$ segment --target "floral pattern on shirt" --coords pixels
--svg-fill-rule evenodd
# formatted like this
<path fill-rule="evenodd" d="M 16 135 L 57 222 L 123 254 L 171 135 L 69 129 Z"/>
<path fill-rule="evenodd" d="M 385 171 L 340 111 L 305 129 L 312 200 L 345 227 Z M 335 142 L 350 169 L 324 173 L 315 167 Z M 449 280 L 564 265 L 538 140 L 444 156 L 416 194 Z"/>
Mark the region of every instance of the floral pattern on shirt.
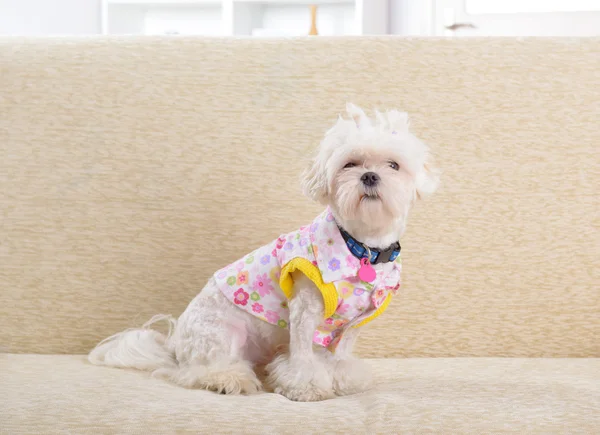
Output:
<path fill-rule="evenodd" d="M 282 236 L 222 269 L 216 272 L 214 277 L 218 286 L 226 297 L 239 308 L 267 322 L 285 329 L 289 327 L 289 309 L 286 298 L 281 289 L 279 283 L 282 267 L 294 258 L 305 258 L 318 268 L 325 283 L 333 283 L 337 291 L 338 303 L 335 313 L 321 323 L 314 333 L 313 342 L 318 345 L 326 347 L 333 351 L 342 337 L 345 329 L 356 324 L 369 317 L 383 304 L 390 294 L 395 294 L 400 285 L 401 257 L 394 262 L 372 265 L 376 272 L 376 279 L 371 283 L 362 282 L 358 277 L 359 260 L 350 253 L 340 233 L 332 213 L 328 208 L 309 225 Z"/>

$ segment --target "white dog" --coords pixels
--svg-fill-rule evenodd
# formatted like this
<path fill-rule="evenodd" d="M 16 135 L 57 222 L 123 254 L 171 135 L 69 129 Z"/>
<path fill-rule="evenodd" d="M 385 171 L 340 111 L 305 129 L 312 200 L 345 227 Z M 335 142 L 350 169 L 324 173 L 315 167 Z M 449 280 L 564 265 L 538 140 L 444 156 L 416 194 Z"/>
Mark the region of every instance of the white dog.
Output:
<path fill-rule="evenodd" d="M 208 389 L 224 393 L 254 393 L 262 387 L 254 369 L 256 365 L 266 364 L 267 382 L 275 392 L 297 401 L 315 401 L 363 391 L 369 388 L 371 381 L 368 367 L 350 354 L 361 326 L 381 314 L 400 285 L 399 239 L 404 231 L 409 210 L 416 199 L 435 190 L 439 178 L 431 166 L 428 147 L 408 131 L 408 115 L 394 110 L 379 114 L 372 120 L 357 106 L 347 105 L 348 119 L 340 118 L 327 133 L 309 170 L 304 174 L 303 187 L 309 197 L 326 205 L 327 209 L 311 224 L 276 240 L 217 272 L 176 322 L 171 316 L 157 316 L 141 329 L 127 330 L 104 340 L 88 356 L 93 364 L 148 370 L 183 387 Z M 149 328 L 150 323 L 167 318 L 173 328 L 166 336 Z"/>

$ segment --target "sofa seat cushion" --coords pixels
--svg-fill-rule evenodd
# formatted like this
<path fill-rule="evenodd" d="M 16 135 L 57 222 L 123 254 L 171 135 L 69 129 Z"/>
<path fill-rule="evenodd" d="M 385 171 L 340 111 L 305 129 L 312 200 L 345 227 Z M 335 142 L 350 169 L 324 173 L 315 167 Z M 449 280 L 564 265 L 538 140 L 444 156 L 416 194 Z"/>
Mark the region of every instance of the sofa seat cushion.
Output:
<path fill-rule="evenodd" d="M 409 433 L 443 432 L 448 433 L 533 432 L 596 433 L 600 425 L 600 359 L 513 359 L 491 358 L 385 359 L 369 360 L 376 373 L 376 382 L 372 391 L 317 403 L 296 403 L 276 394 L 264 393 L 251 396 L 227 396 L 199 390 L 187 390 L 150 377 L 147 373 L 93 366 L 82 355 L 34 355 L 0 354 L 0 433 L 26 433 L 214 433 L 275 434 L 298 433 Z"/>

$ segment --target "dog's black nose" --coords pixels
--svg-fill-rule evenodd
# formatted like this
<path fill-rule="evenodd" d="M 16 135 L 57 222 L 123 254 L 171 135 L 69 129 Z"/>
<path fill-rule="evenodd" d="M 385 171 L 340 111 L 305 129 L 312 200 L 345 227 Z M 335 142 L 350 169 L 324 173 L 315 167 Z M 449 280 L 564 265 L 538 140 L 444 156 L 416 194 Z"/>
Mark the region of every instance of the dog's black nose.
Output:
<path fill-rule="evenodd" d="M 365 186 L 373 187 L 374 186 L 380 181 L 380 178 L 376 173 L 372 172 L 367 172 L 362 175 L 361 180 Z"/>

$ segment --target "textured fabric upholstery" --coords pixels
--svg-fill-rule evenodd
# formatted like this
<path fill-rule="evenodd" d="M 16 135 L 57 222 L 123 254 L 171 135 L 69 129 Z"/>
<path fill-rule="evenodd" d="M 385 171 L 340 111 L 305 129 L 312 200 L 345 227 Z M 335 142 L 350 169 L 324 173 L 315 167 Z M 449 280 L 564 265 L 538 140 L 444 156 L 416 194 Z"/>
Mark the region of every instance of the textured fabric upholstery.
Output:
<path fill-rule="evenodd" d="M 88 39 L 0 40 L 2 87 L 0 103 L 0 207 L 2 214 L 0 261 L 0 307 L 2 344 L 13 352 L 82 353 L 107 334 L 142 323 L 158 311 L 179 314 L 215 270 L 264 243 L 313 219 L 321 208 L 301 196 L 298 179 L 311 151 L 348 100 L 368 108 L 398 108 L 410 112 L 414 131 L 432 146 L 444 175 L 439 193 L 414 209 L 403 244 L 404 286 L 387 313 L 365 334 L 360 349 L 367 356 L 600 356 L 598 189 L 600 185 L 600 74 L 600 39 L 491 39 L 429 40 L 390 38 L 303 39 L 292 41 L 241 40 L 92 38 Z"/>
<path fill-rule="evenodd" d="M 600 391 L 597 384 L 600 374 L 600 365 L 596 359 L 528 359 L 476 358 L 381 359 L 369 361 L 377 374 L 377 385 L 373 390 L 361 394 L 315 403 L 292 402 L 279 395 L 266 393 L 250 396 L 226 396 L 198 390 L 187 390 L 150 377 L 146 373 L 92 366 L 82 356 L 18 355 L 0 356 L 4 368 L 0 373 L 2 392 L 0 396 L 0 432 L 10 434 L 70 433 L 133 434 L 209 433 L 230 434 L 398 434 L 403 433 L 484 434 L 506 432 L 525 434 L 595 434 L 600 424 Z"/>

